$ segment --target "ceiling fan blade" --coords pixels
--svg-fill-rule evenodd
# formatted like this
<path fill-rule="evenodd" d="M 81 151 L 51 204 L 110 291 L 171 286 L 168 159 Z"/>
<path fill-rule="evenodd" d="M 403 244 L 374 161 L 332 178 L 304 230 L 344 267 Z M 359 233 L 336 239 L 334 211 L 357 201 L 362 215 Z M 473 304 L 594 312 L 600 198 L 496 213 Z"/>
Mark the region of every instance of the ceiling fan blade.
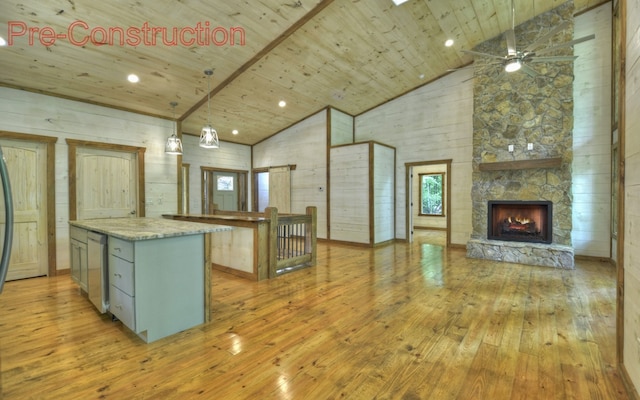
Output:
<path fill-rule="evenodd" d="M 559 32 L 565 29 L 570 25 L 569 21 L 564 21 L 558 25 L 546 34 L 537 39 L 526 48 L 523 52 L 532 52 L 550 39 Z"/>
<path fill-rule="evenodd" d="M 577 56 L 553 56 L 551 57 L 533 57 L 527 60 L 527 62 L 550 62 L 569 61 L 573 61 L 579 57 Z"/>
<path fill-rule="evenodd" d="M 537 71 L 525 64 L 522 64 L 521 68 L 521 72 L 522 71 L 530 76 L 535 77 L 539 75 Z"/>
<path fill-rule="evenodd" d="M 510 56 L 514 56 L 517 54 L 516 47 L 516 42 L 515 33 L 513 29 L 512 29 L 505 31 L 505 36 L 507 45 L 508 55 Z"/>
<path fill-rule="evenodd" d="M 487 53 L 478 52 L 469 50 L 461 50 L 461 52 L 473 55 L 476 55 L 486 57 L 496 58 L 504 60 L 504 57 Z"/>
<path fill-rule="evenodd" d="M 534 52 L 538 55 L 547 53 L 561 48 L 572 46 L 576 44 L 591 40 L 595 38 L 595 34 L 592 34 L 587 36 L 563 43 Z"/>

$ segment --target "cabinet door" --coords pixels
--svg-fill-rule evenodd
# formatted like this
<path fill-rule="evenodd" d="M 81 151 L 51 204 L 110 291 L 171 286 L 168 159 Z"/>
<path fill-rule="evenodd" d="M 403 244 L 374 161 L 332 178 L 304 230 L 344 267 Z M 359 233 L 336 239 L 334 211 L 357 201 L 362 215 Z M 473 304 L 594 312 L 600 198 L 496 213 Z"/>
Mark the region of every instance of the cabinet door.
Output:
<path fill-rule="evenodd" d="M 76 283 L 80 284 L 81 279 L 80 272 L 80 253 L 79 242 L 75 240 L 70 240 L 70 259 L 71 277 Z"/>
<path fill-rule="evenodd" d="M 87 291 L 88 285 L 88 249 L 86 243 L 79 243 L 79 255 L 80 277 L 80 287 L 85 291 Z"/>
<path fill-rule="evenodd" d="M 72 279 L 78 283 L 83 291 L 87 292 L 88 274 L 88 260 L 87 245 L 74 239 L 70 239 L 70 259 L 71 275 Z"/>

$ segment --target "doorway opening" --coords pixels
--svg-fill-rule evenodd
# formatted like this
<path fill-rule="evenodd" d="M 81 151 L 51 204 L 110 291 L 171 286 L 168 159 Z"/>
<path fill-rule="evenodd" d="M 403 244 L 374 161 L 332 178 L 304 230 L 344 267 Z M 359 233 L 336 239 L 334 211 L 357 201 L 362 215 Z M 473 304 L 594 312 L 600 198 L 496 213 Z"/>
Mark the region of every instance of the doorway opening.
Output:
<path fill-rule="evenodd" d="M 201 167 L 202 209 L 202 214 L 212 214 L 215 210 L 228 211 L 248 211 L 247 206 L 247 191 L 248 193 L 247 171 L 223 169 L 219 169 L 208 167 Z"/>
<path fill-rule="evenodd" d="M 273 207 L 277 208 L 279 213 L 291 213 L 291 171 L 296 170 L 296 165 L 288 165 L 283 166 L 264 168 L 257 168 L 253 170 L 253 210 L 263 213 L 266 207 Z"/>
<path fill-rule="evenodd" d="M 406 185 L 406 212 L 405 216 L 406 236 L 409 243 L 413 243 L 416 232 L 420 232 L 423 240 L 426 232 L 433 232 L 433 236 L 444 236 L 444 245 L 448 247 L 451 243 L 451 159 L 405 163 Z M 442 243 L 442 238 L 437 241 Z"/>

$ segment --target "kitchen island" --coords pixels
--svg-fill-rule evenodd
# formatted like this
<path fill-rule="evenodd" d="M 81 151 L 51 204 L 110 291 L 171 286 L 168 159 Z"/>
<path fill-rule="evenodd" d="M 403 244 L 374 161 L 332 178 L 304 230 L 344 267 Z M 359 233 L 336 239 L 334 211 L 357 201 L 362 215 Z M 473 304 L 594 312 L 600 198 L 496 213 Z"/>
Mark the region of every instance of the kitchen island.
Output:
<path fill-rule="evenodd" d="M 105 275 L 108 295 L 108 311 L 146 342 L 151 342 L 203 323 L 210 320 L 211 275 L 210 246 L 212 233 L 233 229 L 227 226 L 153 218 L 114 218 L 104 219 L 68 221 L 75 232 L 96 232 L 107 236 L 107 270 Z M 88 288 L 96 287 L 89 281 Z"/>

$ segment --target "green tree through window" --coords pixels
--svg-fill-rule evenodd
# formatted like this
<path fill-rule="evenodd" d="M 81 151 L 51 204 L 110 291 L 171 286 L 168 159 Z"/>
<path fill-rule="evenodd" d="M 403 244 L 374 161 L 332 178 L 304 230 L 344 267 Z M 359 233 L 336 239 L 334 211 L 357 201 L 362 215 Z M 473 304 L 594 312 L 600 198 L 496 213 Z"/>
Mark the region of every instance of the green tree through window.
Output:
<path fill-rule="evenodd" d="M 420 205 L 421 203 L 420 213 L 421 215 L 444 216 L 443 203 L 444 203 L 443 184 L 443 173 L 436 173 L 434 174 L 420 174 L 419 177 L 421 190 L 420 191 Z"/>

